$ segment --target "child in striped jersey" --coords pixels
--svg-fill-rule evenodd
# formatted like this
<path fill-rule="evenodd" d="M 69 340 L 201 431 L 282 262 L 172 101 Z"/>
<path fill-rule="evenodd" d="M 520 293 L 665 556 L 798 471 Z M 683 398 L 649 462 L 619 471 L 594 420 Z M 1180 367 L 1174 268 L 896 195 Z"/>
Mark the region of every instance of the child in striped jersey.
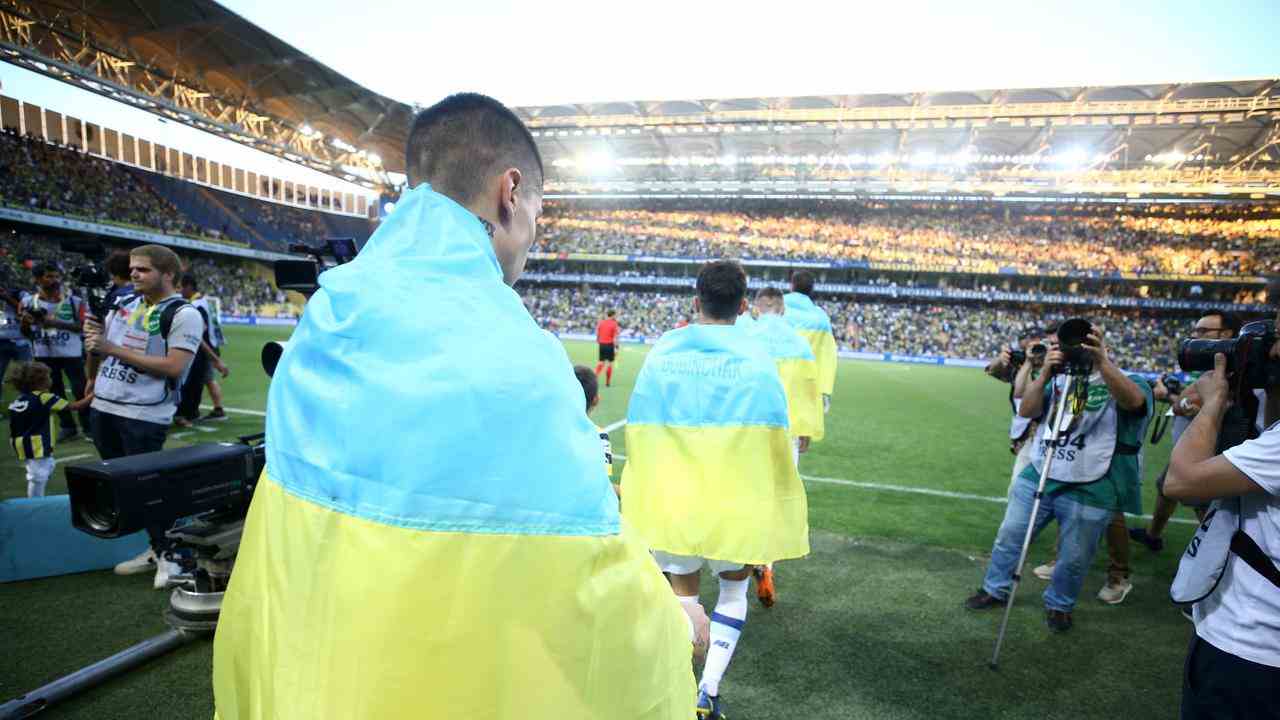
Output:
<path fill-rule="evenodd" d="M 590 368 L 578 365 L 574 367 L 575 375 L 583 388 L 585 398 L 586 410 L 588 416 L 599 404 L 599 387 L 597 378 Z M 611 444 L 608 433 L 596 426 L 602 442 L 605 460 L 605 468 L 615 492 L 620 498 L 620 490 L 618 485 L 612 482 L 612 453 Z"/>
<path fill-rule="evenodd" d="M 76 411 L 86 408 L 93 399 L 91 393 L 80 400 L 69 403 L 59 396 L 49 392 L 52 380 L 50 367 L 40 361 L 15 364 L 9 374 L 9 382 L 20 394 L 9 406 L 11 445 L 18 459 L 25 461 L 28 486 L 28 497 L 42 497 L 55 465 L 53 456 L 54 448 L 53 415 L 65 409 Z"/>

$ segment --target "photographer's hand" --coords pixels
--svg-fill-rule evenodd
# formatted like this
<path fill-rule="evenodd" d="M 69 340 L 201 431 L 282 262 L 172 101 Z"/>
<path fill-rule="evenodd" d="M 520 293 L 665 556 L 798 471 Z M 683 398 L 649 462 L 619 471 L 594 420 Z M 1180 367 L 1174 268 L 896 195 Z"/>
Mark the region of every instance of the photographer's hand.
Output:
<path fill-rule="evenodd" d="M 1095 368 L 1100 372 L 1103 380 L 1114 397 L 1119 408 L 1129 412 L 1136 412 L 1144 409 L 1146 405 L 1146 396 L 1136 383 L 1132 380 L 1110 359 L 1106 344 L 1098 332 L 1090 332 L 1080 346 L 1093 358 Z"/>
<path fill-rule="evenodd" d="M 1048 352 L 1045 360 L 1046 364 L 1046 369 L 1026 384 L 1018 411 L 1020 417 L 1032 419 L 1039 418 L 1044 410 L 1044 389 L 1054 375 L 1054 369 L 1062 366 L 1065 361 L 1065 357 L 1060 350 L 1055 349 Z"/>
<path fill-rule="evenodd" d="M 1001 350 L 998 356 L 988 363 L 985 369 L 987 374 L 1000 379 L 1010 365 L 1011 361 L 1011 354 L 1010 349 L 1006 348 Z"/>
<path fill-rule="evenodd" d="M 1229 384 L 1226 377 L 1226 356 L 1220 353 L 1215 356 L 1215 370 L 1202 376 L 1187 392 L 1196 391 L 1205 399 L 1202 409 L 1174 447 L 1166 477 L 1164 494 L 1174 500 L 1207 500 L 1265 491 L 1223 456 L 1215 454 L 1222 421 L 1230 402 Z"/>

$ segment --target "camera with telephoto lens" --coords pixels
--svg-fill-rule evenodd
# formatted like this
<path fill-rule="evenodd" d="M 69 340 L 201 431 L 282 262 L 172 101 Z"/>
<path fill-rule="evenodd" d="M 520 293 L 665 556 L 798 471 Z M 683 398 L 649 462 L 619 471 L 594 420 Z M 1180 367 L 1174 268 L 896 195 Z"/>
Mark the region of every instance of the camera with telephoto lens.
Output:
<path fill-rule="evenodd" d="M 97 240 L 77 238 L 65 238 L 60 243 L 60 249 L 64 252 L 82 254 L 87 261 L 70 269 L 67 273 L 73 285 L 88 304 L 90 314 L 101 322 L 112 308 L 106 307 L 106 299 L 113 288 L 112 277 L 99 265 L 106 256 L 106 248 Z"/>
<path fill-rule="evenodd" d="M 1066 367 L 1054 369 L 1060 371 L 1064 370 L 1069 374 L 1079 376 L 1087 376 L 1091 374 L 1093 369 L 1093 359 L 1084 342 L 1088 335 L 1093 332 L 1093 325 L 1088 321 L 1081 318 L 1072 318 L 1063 322 L 1059 327 L 1057 333 L 1060 351 L 1063 353 Z"/>
<path fill-rule="evenodd" d="M 1186 339 L 1181 342 L 1178 356 L 1179 366 L 1185 372 L 1202 372 L 1213 370 L 1215 354 L 1221 353 L 1226 356 L 1228 379 L 1234 389 L 1255 390 L 1280 384 L 1280 360 L 1270 358 L 1270 351 L 1277 341 L 1277 330 L 1274 323 L 1267 321 L 1258 321 L 1244 325 L 1236 338 L 1222 340 Z"/>
<path fill-rule="evenodd" d="M 1184 392 L 1185 388 L 1182 382 L 1177 376 L 1167 373 L 1160 377 L 1160 382 L 1165 388 L 1169 396 L 1173 396 L 1180 395 Z"/>

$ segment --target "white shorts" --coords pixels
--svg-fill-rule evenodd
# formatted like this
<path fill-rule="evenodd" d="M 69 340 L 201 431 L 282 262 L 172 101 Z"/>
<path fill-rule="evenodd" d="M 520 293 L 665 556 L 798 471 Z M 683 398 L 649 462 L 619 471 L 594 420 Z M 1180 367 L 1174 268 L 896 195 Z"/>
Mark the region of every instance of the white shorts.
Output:
<path fill-rule="evenodd" d="M 686 556 L 671 554 L 660 551 L 653 551 L 652 553 L 662 572 L 677 575 L 689 575 L 699 572 L 704 564 L 708 566 L 713 574 L 738 571 L 746 567 L 741 563 L 736 563 L 691 556 Z"/>
<path fill-rule="evenodd" d="M 44 484 L 48 482 L 55 469 L 55 460 L 52 456 L 41 458 L 29 459 L 25 461 L 26 475 L 28 482 L 32 482 L 40 484 Z"/>

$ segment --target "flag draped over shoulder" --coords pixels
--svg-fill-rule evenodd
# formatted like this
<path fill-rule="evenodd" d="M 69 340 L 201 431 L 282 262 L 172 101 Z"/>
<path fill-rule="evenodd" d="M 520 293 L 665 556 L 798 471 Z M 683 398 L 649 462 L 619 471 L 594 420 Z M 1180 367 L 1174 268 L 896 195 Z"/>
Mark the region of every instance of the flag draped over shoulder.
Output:
<path fill-rule="evenodd" d="M 647 356 L 630 399 L 626 430 L 628 461 L 622 474 L 623 513 L 654 550 L 748 564 L 761 564 L 808 554 L 807 499 L 792 459 L 788 425 L 786 397 L 775 364 L 762 345 L 740 326 L 693 325 L 666 333 Z"/>
<path fill-rule="evenodd" d="M 602 463 L 599 435 L 584 413 L 582 394 L 562 345 L 539 329 L 503 278 L 485 228 L 468 210 L 423 185 L 407 193 L 354 262 L 325 272 L 277 369 L 270 390 L 267 419 L 268 464 L 253 499 L 214 645 L 215 714 L 220 720 L 362 718 L 687 718 L 695 701 L 688 622 L 644 546 L 622 522 Z"/>
<path fill-rule="evenodd" d="M 762 314 L 749 330 L 764 346 L 777 365 L 787 398 L 790 433 L 793 437 L 808 436 L 815 442 L 824 438 L 824 412 L 818 377 L 818 367 L 813 353 L 807 342 L 781 315 Z"/>
<path fill-rule="evenodd" d="M 828 315 L 807 296 L 801 293 L 792 292 L 784 295 L 785 313 L 784 317 L 808 342 L 817 361 L 819 372 L 819 388 L 824 395 L 833 395 L 838 360 L 837 347 Z"/>

